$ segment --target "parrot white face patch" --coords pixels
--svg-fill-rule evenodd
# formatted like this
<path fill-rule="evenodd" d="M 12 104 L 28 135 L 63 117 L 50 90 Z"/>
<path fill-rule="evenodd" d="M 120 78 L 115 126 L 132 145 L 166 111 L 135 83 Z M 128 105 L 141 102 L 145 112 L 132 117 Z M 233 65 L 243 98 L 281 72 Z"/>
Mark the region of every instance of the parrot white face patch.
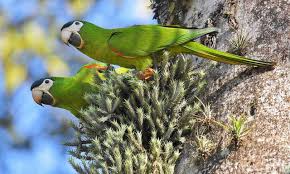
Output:
<path fill-rule="evenodd" d="M 48 92 L 51 87 L 52 85 L 53 87 L 53 80 L 49 79 L 44 79 L 46 80 L 43 80 L 42 84 L 37 87 L 37 90 L 41 90 L 47 92 Z"/>
<path fill-rule="evenodd" d="M 61 32 L 61 38 L 64 43 L 68 44 L 68 42 L 70 38 L 72 33 L 79 35 L 79 33 L 78 33 L 84 24 L 82 22 L 78 21 L 75 21 L 67 23 L 62 27 Z"/>

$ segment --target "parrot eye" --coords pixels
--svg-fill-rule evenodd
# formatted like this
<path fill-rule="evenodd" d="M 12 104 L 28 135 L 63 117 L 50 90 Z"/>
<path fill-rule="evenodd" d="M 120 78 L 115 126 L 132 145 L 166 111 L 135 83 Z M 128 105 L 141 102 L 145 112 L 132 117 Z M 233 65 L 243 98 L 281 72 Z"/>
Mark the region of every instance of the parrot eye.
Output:
<path fill-rule="evenodd" d="M 74 23 L 77 25 L 81 24 L 77 21 L 77 22 Z"/>
<path fill-rule="evenodd" d="M 52 86 L 53 82 L 51 79 L 45 79 L 43 82 L 43 83 L 45 86 L 49 85 L 47 86 Z"/>

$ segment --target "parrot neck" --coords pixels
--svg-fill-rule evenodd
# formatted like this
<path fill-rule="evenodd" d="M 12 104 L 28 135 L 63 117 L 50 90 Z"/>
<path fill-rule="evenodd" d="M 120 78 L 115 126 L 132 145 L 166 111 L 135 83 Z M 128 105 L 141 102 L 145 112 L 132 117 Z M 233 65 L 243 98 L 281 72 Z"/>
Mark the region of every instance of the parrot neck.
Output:
<path fill-rule="evenodd" d="M 79 50 L 88 56 L 93 58 L 98 57 L 105 57 L 102 54 L 107 47 L 107 41 L 109 37 L 110 37 L 112 32 L 110 29 L 106 29 L 93 25 L 88 25 L 90 26 L 85 26 L 81 29 L 80 34 L 82 37 L 84 41 L 84 46 L 80 49 Z"/>
<path fill-rule="evenodd" d="M 84 81 L 77 80 L 74 78 L 63 78 L 63 80 L 62 81 L 60 77 L 57 85 L 51 92 L 55 99 L 55 104 L 54 106 L 68 110 L 73 114 L 77 116 L 78 116 L 80 110 L 88 105 L 85 99 L 84 98 L 85 93 L 89 93 L 94 91 L 95 89 L 94 85 Z"/>

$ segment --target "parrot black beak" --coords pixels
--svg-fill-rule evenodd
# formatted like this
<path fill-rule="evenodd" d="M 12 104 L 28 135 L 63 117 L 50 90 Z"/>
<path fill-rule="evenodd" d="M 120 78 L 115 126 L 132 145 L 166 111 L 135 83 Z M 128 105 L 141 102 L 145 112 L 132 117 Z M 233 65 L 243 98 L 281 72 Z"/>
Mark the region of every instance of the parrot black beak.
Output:
<path fill-rule="evenodd" d="M 44 80 L 47 80 L 51 78 L 43 78 L 38 80 L 33 83 L 30 89 L 31 90 L 33 99 L 38 105 L 43 106 L 42 104 L 50 105 L 54 105 L 55 101 L 52 95 L 46 90 L 48 89 L 43 88 L 42 83 L 43 85 Z"/>
<path fill-rule="evenodd" d="M 33 88 L 35 89 L 32 89 L 32 96 L 34 100 L 38 105 L 43 106 L 42 104 L 49 105 L 54 105 L 54 98 L 48 93 L 44 91 L 40 90 L 36 89 L 38 88 Z"/>
<path fill-rule="evenodd" d="M 42 104 L 51 105 L 55 104 L 54 103 L 54 100 L 52 96 L 49 94 L 45 92 L 44 91 L 42 97 L 41 102 Z"/>
<path fill-rule="evenodd" d="M 81 36 L 77 33 L 72 32 L 68 41 L 68 43 L 72 45 L 77 48 L 81 48 L 82 46 L 83 41 L 82 40 Z"/>

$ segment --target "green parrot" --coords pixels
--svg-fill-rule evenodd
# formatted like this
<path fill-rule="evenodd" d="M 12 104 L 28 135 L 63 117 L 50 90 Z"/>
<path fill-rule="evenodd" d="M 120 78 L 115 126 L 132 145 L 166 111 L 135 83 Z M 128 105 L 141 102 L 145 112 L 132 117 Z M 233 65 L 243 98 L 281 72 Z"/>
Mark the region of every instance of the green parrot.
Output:
<path fill-rule="evenodd" d="M 61 29 L 61 39 L 65 44 L 74 46 L 81 52 L 94 59 L 105 63 L 114 64 L 128 68 L 133 68 L 142 71 L 146 69 L 151 69 L 154 57 L 154 53 L 165 50 L 170 52 L 173 55 L 181 53 L 191 54 L 208 59 L 229 64 L 238 64 L 256 66 L 272 66 L 276 63 L 266 61 L 256 60 L 212 49 L 194 41 L 193 40 L 203 35 L 218 31 L 218 28 L 206 28 L 202 29 L 182 28 L 178 26 L 145 25 L 135 25 L 127 28 L 105 29 L 85 21 L 72 21 L 63 25 Z"/>
<path fill-rule="evenodd" d="M 105 80 L 104 74 L 101 73 L 100 70 L 105 70 L 107 67 L 102 64 L 98 63 L 91 63 L 81 67 L 79 71 L 75 75 L 71 77 L 52 77 L 42 78 L 34 82 L 31 86 L 32 96 L 35 102 L 40 105 L 44 104 L 65 109 L 69 111 L 76 116 L 77 116 L 80 110 L 88 105 L 84 98 L 85 93 L 93 92 L 98 90 L 98 87 L 94 80 L 95 76 L 99 76 L 100 79 Z M 125 68 L 116 68 L 115 71 L 118 74 L 122 74 L 128 72 L 129 70 Z"/>

